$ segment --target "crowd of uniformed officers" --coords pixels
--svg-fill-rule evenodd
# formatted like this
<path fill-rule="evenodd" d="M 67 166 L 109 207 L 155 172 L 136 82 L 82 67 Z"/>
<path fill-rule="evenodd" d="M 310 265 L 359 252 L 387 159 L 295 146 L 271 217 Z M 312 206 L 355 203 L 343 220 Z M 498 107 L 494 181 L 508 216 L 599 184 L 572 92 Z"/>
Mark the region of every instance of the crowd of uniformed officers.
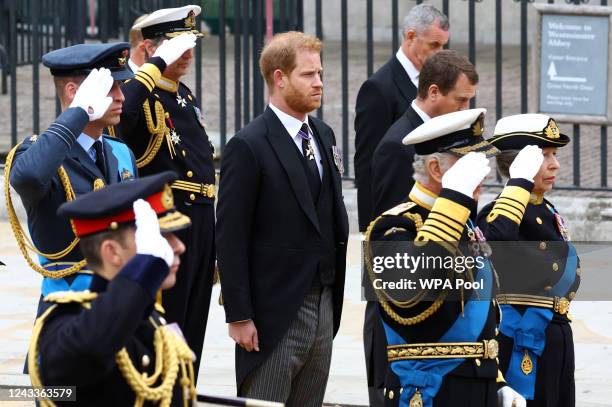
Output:
<path fill-rule="evenodd" d="M 27 137 L 7 155 L 6 176 L 27 211 L 27 234 L 17 218 L 9 195 L 7 206 L 15 238 L 29 265 L 43 276 L 39 306 L 25 368 L 35 386 L 77 386 L 77 405 L 191 405 L 197 401 L 196 385 L 203 346 L 214 275 L 218 268 L 229 336 L 234 340 L 237 396 L 295 406 L 322 406 L 328 378 L 334 337 L 340 325 L 345 280 L 348 221 L 342 193 L 342 154 L 328 124 L 308 114 L 320 107 L 323 93 L 320 39 L 297 31 L 276 34 L 264 46 L 258 63 L 269 92 L 268 108 L 230 139 L 224 150 L 217 190 L 213 159 L 215 155 L 198 99 L 181 80 L 190 70 L 197 38 L 204 36 L 196 28 L 199 5 L 153 11 L 137 20 L 128 43 L 74 45 L 45 54 L 42 63 L 50 69 L 63 112 L 42 134 Z M 370 406 L 574 406 L 574 352 L 568 311 L 581 279 L 580 265 L 563 218 L 544 195 L 551 190 L 560 167 L 555 152 L 569 142 L 552 118 L 539 113 L 502 117 L 489 140 L 483 137 L 485 109 L 467 109 L 480 81 L 474 65 L 456 52 L 443 49 L 449 38 L 449 18 L 431 5 L 417 5 L 405 16 L 402 43 L 396 54 L 361 86 L 357 97 L 355 124 L 355 165 L 360 231 L 365 234 L 365 285 L 369 285 L 371 242 L 405 242 L 408 253 L 417 249 L 442 256 L 481 255 L 487 260 L 470 271 L 469 277 L 484 284 L 479 290 L 465 290 L 457 300 L 440 289 L 402 301 L 386 290 L 376 290 L 366 309 L 363 335 Z M 506 183 L 500 195 L 478 213 L 476 205 L 493 156 Z M 487 242 L 514 242 L 502 251 Z M 63 404 L 52 400 L 41 400 L 42 405 Z"/>

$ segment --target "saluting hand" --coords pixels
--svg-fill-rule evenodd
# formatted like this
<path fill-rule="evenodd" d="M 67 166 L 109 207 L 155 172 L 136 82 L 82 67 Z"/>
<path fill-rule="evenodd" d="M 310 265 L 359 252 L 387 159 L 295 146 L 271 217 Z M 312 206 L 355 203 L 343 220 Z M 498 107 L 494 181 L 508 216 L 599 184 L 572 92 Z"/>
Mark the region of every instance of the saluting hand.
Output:
<path fill-rule="evenodd" d="M 538 172 L 544 159 L 542 149 L 534 145 L 528 145 L 523 148 L 514 159 L 509 169 L 510 178 L 522 178 L 534 183 L 534 178 Z"/>
<path fill-rule="evenodd" d="M 167 66 L 175 62 L 187 51 L 195 47 L 196 43 L 196 35 L 189 33 L 185 33 L 172 38 L 169 40 L 164 40 L 158 47 L 153 55 L 162 58 Z"/>
<path fill-rule="evenodd" d="M 456 161 L 452 167 L 445 172 L 442 178 L 442 187 L 461 193 L 469 197 L 473 197 L 474 192 L 490 171 L 489 162 L 484 153 L 471 152 Z"/>
<path fill-rule="evenodd" d="M 236 344 L 244 349 L 248 352 L 255 351 L 259 352 L 259 346 L 257 330 L 252 320 L 247 320 L 245 321 L 232 322 L 228 324 L 229 335 L 236 343 Z"/>
<path fill-rule="evenodd" d="M 106 112 L 113 101 L 112 97 L 108 96 L 114 82 L 109 69 L 104 68 L 93 69 L 81 84 L 76 93 L 70 107 L 80 107 L 89 115 L 89 121 L 93 121 L 102 117 Z"/>
<path fill-rule="evenodd" d="M 136 250 L 138 254 L 148 254 L 162 259 L 171 267 L 174 260 L 174 251 L 166 239 L 161 234 L 157 215 L 148 202 L 142 199 L 139 199 L 133 203 L 133 208 L 135 215 L 136 230 L 135 235 Z"/>

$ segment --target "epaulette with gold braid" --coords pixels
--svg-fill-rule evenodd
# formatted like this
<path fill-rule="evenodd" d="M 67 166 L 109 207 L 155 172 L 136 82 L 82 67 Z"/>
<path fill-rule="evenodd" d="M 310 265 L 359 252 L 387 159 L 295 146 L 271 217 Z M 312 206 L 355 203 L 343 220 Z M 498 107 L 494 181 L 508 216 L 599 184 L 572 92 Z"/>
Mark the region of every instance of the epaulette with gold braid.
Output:
<path fill-rule="evenodd" d="M 417 324 L 425 320 L 435 313 L 440 308 L 444 301 L 446 294 L 442 294 L 428 307 L 423 311 L 416 315 L 411 317 L 402 317 L 392 306 L 400 308 L 410 308 L 419 303 L 419 300 L 413 301 L 396 301 L 382 289 L 375 290 L 375 292 L 379 303 L 384 312 L 393 320 L 398 324 L 406 326 Z M 410 213 L 410 210 L 417 205 L 415 202 L 409 201 L 398 205 L 388 210 L 379 216 L 370 223 L 365 233 L 365 241 L 370 243 L 372 234 L 378 222 L 390 216 L 401 216 L 412 221 L 417 231 L 421 229 L 423 222 L 421 216 L 417 213 Z M 372 267 L 372 256 L 370 244 L 369 243 L 364 246 L 364 261 L 370 280 L 374 282 L 374 275 Z M 393 228 L 385 233 L 385 237 L 388 233 L 395 233 L 399 228 Z"/>
<path fill-rule="evenodd" d="M 383 213 L 383 216 L 399 216 L 407 212 L 411 209 L 416 206 L 416 202 L 406 202 L 398 205 L 388 210 Z"/>
<path fill-rule="evenodd" d="M 77 292 L 75 291 L 58 291 L 47 295 L 44 299 L 45 302 L 49 302 L 61 304 L 72 303 L 78 303 L 82 304 L 90 302 L 97 298 L 98 294 L 94 292 L 86 291 Z"/>
<path fill-rule="evenodd" d="M 386 217 L 391 216 L 401 216 L 403 215 L 415 221 L 415 225 L 417 230 L 421 228 L 422 222 L 421 218 L 418 214 L 414 214 L 414 219 L 412 214 L 405 215 L 413 208 L 417 205 L 412 201 L 408 202 L 402 203 L 386 211 L 381 215 L 374 219 L 369 225 L 365 233 L 365 240 L 370 242 L 372 233 L 376 227 L 377 223 Z"/>

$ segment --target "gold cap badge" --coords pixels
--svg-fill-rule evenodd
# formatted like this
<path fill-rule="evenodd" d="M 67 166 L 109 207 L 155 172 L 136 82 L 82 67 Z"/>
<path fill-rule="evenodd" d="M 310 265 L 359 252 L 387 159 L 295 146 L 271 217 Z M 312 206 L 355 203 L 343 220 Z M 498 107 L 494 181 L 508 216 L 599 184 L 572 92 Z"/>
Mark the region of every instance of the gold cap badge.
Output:
<path fill-rule="evenodd" d="M 105 182 L 101 179 L 100 178 L 96 178 L 93 183 L 93 190 L 98 190 L 104 187 L 105 186 Z"/>
<path fill-rule="evenodd" d="M 195 14 L 193 10 L 192 10 L 187 14 L 189 15 L 185 18 L 184 23 L 185 27 L 190 28 L 195 28 Z"/>
<path fill-rule="evenodd" d="M 554 139 L 558 139 L 560 136 L 560 131 L 556 123 L 553 119 L 549 119 L 548 126 L 544 129 L 544 133 L 547 138 Z"/>
<path fill-rule="evenodd" d="M 484 116 L 482 113 L 478 118 L 473 124 L 472 127 L 472 131 L 474 136 L 482 136 L 484 132 Z"/>
<path fill-rule="evenodd" d="M 161 199 L 163 207 L 167 210 L 173 209 L 174 205 L 173 194 L 171 189 L 169 185 L 165 184 Z"/>

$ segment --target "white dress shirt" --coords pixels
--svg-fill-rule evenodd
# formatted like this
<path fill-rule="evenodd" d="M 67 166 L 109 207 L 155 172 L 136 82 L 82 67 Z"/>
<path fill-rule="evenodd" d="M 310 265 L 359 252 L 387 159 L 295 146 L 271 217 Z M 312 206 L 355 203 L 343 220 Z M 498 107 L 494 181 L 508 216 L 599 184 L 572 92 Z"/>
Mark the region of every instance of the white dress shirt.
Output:
<path fill-rule="evenodd" d="M 423 121 L 424 122 L 426 122 L 432 118 L 420 108 L 416 103 L 416 99 L 411 102 L 411 106 Z"/>
<path fill-rule="evenodd" d="M 95 164 L 96 160 L 96 151 L 93 147 L 94 143 L 99 139 L 95 139 L 86 134 L 82 133 L 81 133 L 77 139 L 77 143 L 86 151 Z"/>
<path fill-rule="evenodd" d="M 128 59 L 128 65 L 134 74 L 135 73 L 140 69 L 140 66 L 135 63 L 130 59 Z"/>
<path fill-rule="evenodd" d="M 414 86 L 418 89 L 419 78 L 420 72 L 409 59 L 404 53 L 400 47 L 396 53 L 396 57 L 405 70 Z"/>
<path fill-rule="evenodd" d="M 304 122 L 301 121 L 290 115 L 289 115 L 278 108 L 269 102 L 269 106 L 279 119 L 293 140 L 299 151 L 303 154 L 302 147 L 302 138 L 298 133 L 304 123 L 308 125 L 312 145 L 314 149 L 315 160 L 319 171 L 319 175 L 322 179 L 323 170 L 320 149 L 308 122 L 308 115 Z"/>

